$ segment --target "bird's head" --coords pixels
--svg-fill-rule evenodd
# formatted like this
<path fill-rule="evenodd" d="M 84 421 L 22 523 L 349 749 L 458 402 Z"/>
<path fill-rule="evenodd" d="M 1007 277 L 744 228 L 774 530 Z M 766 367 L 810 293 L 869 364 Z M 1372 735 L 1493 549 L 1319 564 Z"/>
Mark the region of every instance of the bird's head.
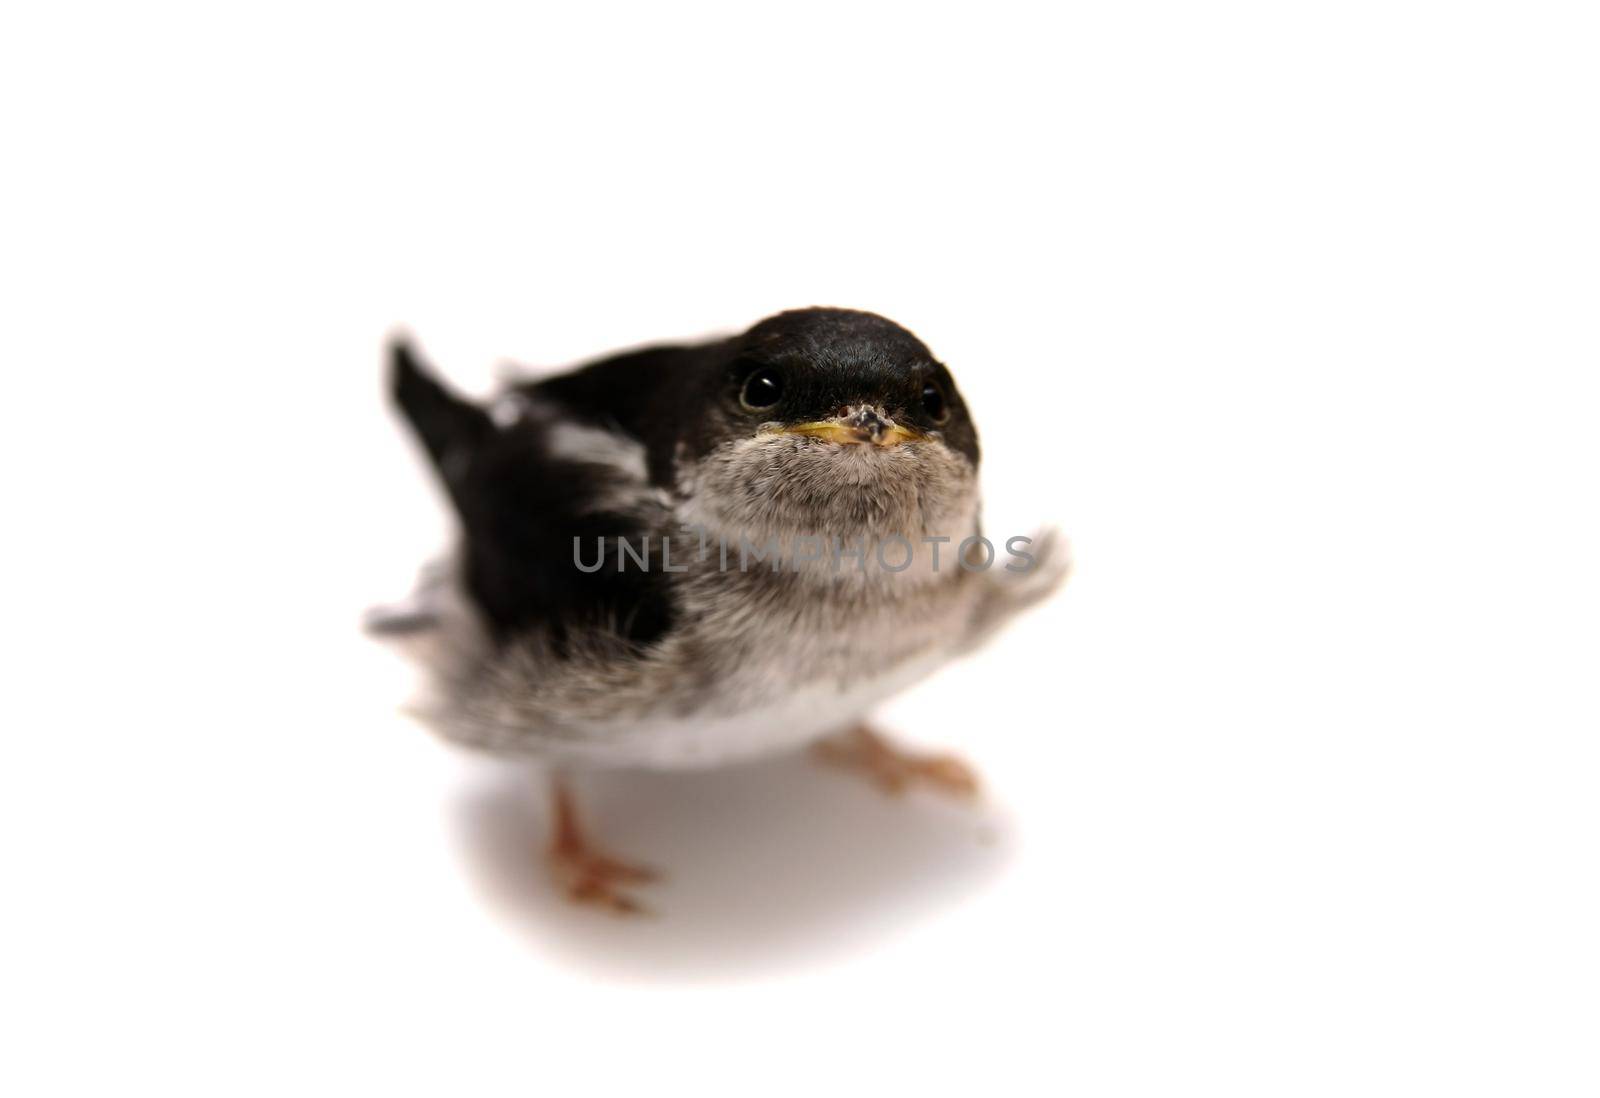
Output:
<path fill-rule="evenodd" d="M 811 535 L 838 538 L 945 535 L 958 540 L 976 531 L 978 448 L 976 431 L 949 370 L 910 332 L 881 316 L 851 310 L 814 308 L 783 313 L 764 320 L 730 343 L 705 381 L 701 416 L 684 442 L 678 466 L 700 517 L 723 534 L 788 538 Z"/>

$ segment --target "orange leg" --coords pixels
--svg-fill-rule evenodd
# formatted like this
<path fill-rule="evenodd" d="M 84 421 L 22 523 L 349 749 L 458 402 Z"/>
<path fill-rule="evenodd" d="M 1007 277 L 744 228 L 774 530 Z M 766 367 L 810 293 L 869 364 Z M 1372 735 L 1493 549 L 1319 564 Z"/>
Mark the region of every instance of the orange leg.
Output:
<path fill-rule="evenodd" d="M 618 890 L 618 885 L 646 883 L 657 878 L 657 874 L 647 867 L 628 863 L 605 854 L 590 846 L 579 821 L 571 790 L 561 778 L 552 778 L 552 834 L 548 858 L 553 873 L 572 901 L 599 906 L 620 914 L 643 914 L 648 910 L 631 897 Z"/>
<path fill-rule="evenodd" d="M 976 796 L 979 786 L 977 775 L 968 765 L 951 755 L 911 753 L 897 748 L 884 738 L 864 726 L 859 726 L 848 733 L 819 742 L 814 749 L 819 758 L 835 765 L 860 770 L 883 791 L 898 795 L 915 782 L 925 783 L 942 792 L 967 797 Z"/>

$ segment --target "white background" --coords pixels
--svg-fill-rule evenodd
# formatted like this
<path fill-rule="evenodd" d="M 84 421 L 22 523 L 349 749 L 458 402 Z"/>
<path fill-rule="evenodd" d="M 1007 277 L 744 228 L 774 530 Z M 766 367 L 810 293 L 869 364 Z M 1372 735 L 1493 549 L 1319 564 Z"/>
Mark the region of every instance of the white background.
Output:
<path fill-rule="evenodd" d="M 1598 29 L 1582 4 L 1106 4 L 881 8 L 841 5 L 485 10 L 404 5 L 8 5 L 0 20 L 6 701 L 0 768 L 0 1085 L 10 1094 L 698 1093 L 1447 1094 L 1593 1094 L 1600 1085 L 1596 723 Z M 552 367 L 628 343 L 735 330 L 777 309 L 819 302 L 872 308 L 913 327 L 953 368 L 981 424 L 991 530 L 1062 525 L 1079 564 L 1068 590 L 979 655 L 889 706 L 881 723 L 913 742 L 959 748 L 988 779 L 983 808 L 885 799 L 800 759 L 718 774 L 592 782 L 588 809 L 609 845 L 667 868 L 652 920 L 624 923 L 566 909 L 540 875 L 541 797 L 532 776 L 460 756 L 402 715 L 412 672 L 356 630 L 362 607 L 397 594 L 449 534 L 440 501 L 380 400 L 380 343 L 404 324 L 459 385 L 487 393 L 500 362 Z"/>

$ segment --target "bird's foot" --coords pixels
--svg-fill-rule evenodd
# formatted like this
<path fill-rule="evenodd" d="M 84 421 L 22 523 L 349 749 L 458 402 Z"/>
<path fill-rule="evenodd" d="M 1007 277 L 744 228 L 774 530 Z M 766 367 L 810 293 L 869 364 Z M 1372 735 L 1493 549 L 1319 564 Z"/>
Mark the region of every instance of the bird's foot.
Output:
<path fill-rule="evenodd" d="M 556 782 L 553 792 L 553 834 L 547 858 L 553 875 L 572 902 L 592 905 L 623 915 L 648 914 L 648 909 L 620 888 L 625 885 L 647 883 L 658 879 L 658 873 L 649 867 L 627 862 L 601 852 L 590 845 L 579 823 L 571 793 L 564 784 Z"/>
<path fill-rule="evenodd" d="M 943 793 L 971 798 L 977 794 L 979 787 L 977 775 L 968 765 L 952 755 L 915 753 L 896 748 L 892 743 L 864 726 L 859 726 L 846 734 L 817 742 L 814 750 L 817 756 L 830 764 L 860 770 L 885 793 L 899 794 L 915 783 L 925 784 Z"/>

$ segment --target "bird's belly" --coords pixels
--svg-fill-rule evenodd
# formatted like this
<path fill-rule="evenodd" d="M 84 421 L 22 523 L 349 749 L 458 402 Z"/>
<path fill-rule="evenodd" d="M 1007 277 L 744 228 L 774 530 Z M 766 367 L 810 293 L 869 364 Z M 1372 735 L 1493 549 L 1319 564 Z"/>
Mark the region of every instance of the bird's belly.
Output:
<path fill-rule="evenodd" d="M 676 769 L 709 768 L 795 749 L 832 733 L 844 731 L 861 721 L 872 707 L 935 670 L 946 658 L 942 653 L 922 655 L 873 678 L 860 680 L 846 686 L 812 683 L 730 712 L 704 713 L 684 717 L 660 716 L 594 726 L 578 739 L 563 739 L 559 747 L 549 752 L 554 761 L 583 766 Z"/>

